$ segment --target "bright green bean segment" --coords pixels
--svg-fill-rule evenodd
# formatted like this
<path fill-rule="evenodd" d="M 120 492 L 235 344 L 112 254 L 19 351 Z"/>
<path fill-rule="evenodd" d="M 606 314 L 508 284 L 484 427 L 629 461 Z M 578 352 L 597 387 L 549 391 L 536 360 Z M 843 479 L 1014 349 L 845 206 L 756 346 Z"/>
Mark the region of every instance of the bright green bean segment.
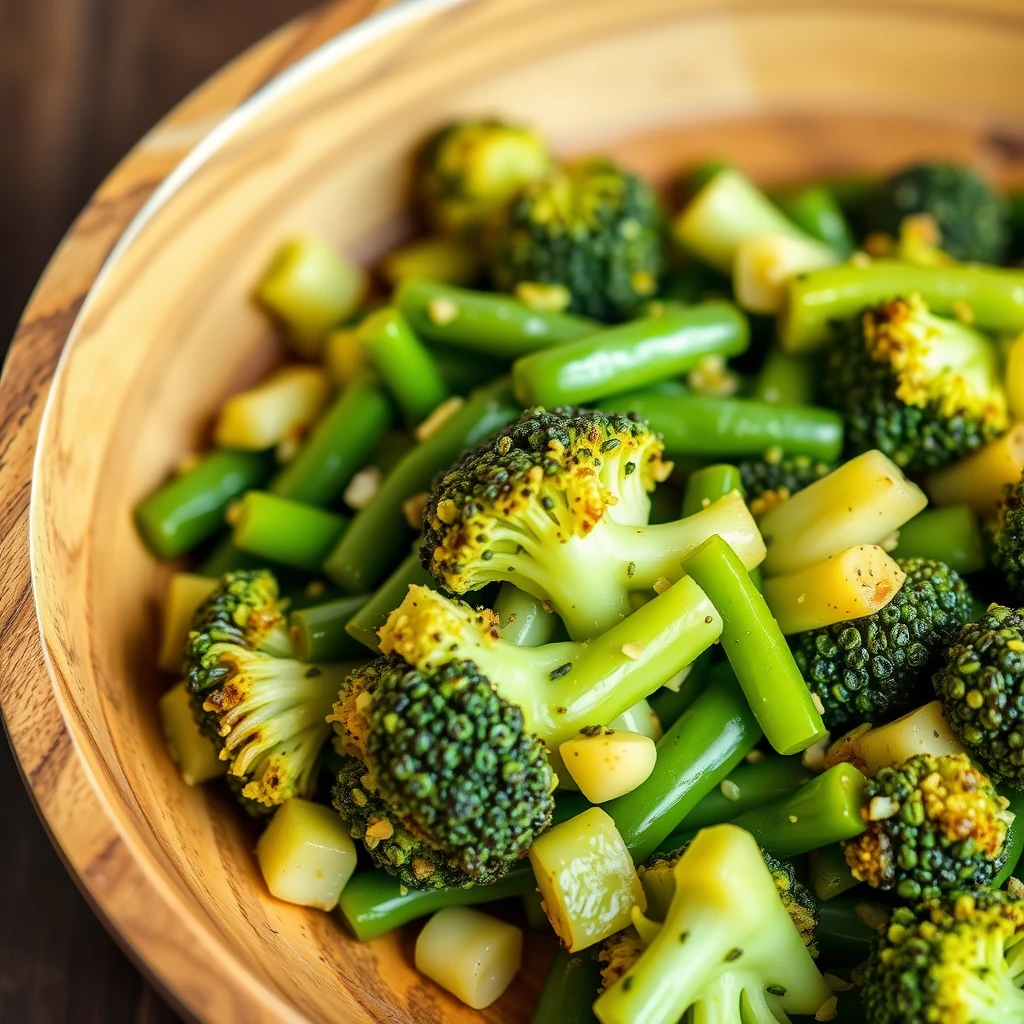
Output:
<path fill-rule="evenodd" d="M 238 549 L 274 562 L 310 572 L 316 572 L 343 533 L 349 522 L 346 518 L 330 511 L 282 498 L 267 492 L 251 491 L 238 503 L 232 539 Z"/>
<path fill-rule="evenodd" d="M 321 663 L 357 659 L 366 655 L 363 645 L 347 631 L 346 627 L 352 618 L 368 601 L 367 595 L 346 596 L 291 612 L 288 620 L 292 641 L 300 660 Z"/>
<path fill-rule="evenodd" d="M 390 612 L 400 605 L 411 584 L 433 586 L 433 579 L 422 566 L 417 549 L 403 561 L 380 587 L 347 622 L 345 629 L 350 636 L 375 654 L 379 649 L 377 631 L 385 622 Z"/>
<path fill-rule="evenodd" d="M 897 548 L 891 553 L 896 559 L 921 558 L 944 562 L 959 573 L 964 574 L 979 571 L 987 565 L 987 558 L 976 514 L 969 506 L 948 506 L 924 510 L 902 526 L 899 531 Z"/>
<path fill-rule="evenodd" d="M 694 471 L 688 479 L 681 511 L 684 517 L 697 513 L 703 508 L 734 490 L 738 490 L 742 495 L 744 491 L 738 467 L 730 464 L 715 464 Z"/>

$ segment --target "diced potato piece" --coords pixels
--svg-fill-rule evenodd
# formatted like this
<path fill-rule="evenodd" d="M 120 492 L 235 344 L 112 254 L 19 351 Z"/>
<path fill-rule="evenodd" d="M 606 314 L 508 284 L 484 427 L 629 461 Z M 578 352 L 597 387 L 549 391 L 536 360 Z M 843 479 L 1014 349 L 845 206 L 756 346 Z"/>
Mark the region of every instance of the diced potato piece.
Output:
<path fill-rule="evenodd" d="M 1005 381 L 1009 408 L 1012 417 L 1017 421 L 1024 422 L 1024 332 L 1014 340 L 1009 349 L 1006 361 Z"/>
<path fill-rule="evenodd" d="M 838 739 L 827 752 L 825 764 L 827 768 L 842 762 L 850 763 L 867 775 L 872 776 L 882 767 L 901 763 L 911 757 L 921 754 L 941 756 L 966 752 L 942 714 L 941 701 L 933 701 L 887 724 L 873 728 L 861 727 Z"/>
<path fill-rule="evenodd" d="M 207 737 L 201 734 L 192 712 L 186 683 L 182 680 L 160 698 L 159 708 L 162 725 L 169 754 L 178 767 L 183 781 L 191 787 L 224 775 L 228 763 L 219 759 L 218 752 L 213 742 Z"/>
<path fill-rule="evenodd" d="M 334 810 L 309 801 L 293 798 L 280 807 L 258 841 L 256 851 L 259 864 L 268 889 L 277 898 L 297 905 L 313 907 L 328 911 L 335 907 L 344 888 L 356 867 L 357 855 L 347 827 Z"/>
<path fill-rule="evenodd" d="M 742 240 L 735 251 L 733 269 L 733 284 L 737 301 L 742 308 L 752 313 L 774 315 L 783 308 L 788 281 L 797 274 L 834 265 L 841 261 L 834 250 L 817 240 L 780 233 L 763 233 L 749 236 Z"/>
<path fill-rule="evenodd" d="M 190 573 L 176 573 L 171 579 L 163 612 L 161 644 L 158 656 L 158 667 L 164 671 L 177 674 L 181 672 L 185 653 L 185 648 L 194 613 L 219 584 L 217 579 Z"/>
<path fill-rule="evenodd" d="M 334 383 L 342 387 L 351 383 L 364 371 L 368 364 L 368 358 L 355 329 L 341 328 L 330 333 L 326 339 L 324 351 L 324 361 L 329 374 Z"/>
<path fill-rule="evenodd" d="M 383 275 L 394 287 L 407 279 L 420 279 L 456 285 L 470 285 L 480 272 L 480 259 L 471 246 L 453 239 L 434 237 L 415 241 L 389 254 L 382 264 Z"/>
<path fill-rule="evenodd" d="M 642 700 L 609 723 L 609 728 L 638 734 L 649 737 L 656 743 L 663 734 L 661 723 L 656 713 L 647 700 Z"/>
<path fill-rule="evenodd" d="M 781 575 L 801 570 L 857 545 L 879 544 L 927 505 L 927 498 L 887 456 L 873 449 L 849 461 L 765 514 L 759 523 L 768 551 L 762 567 L 766 575 Z"/>
<path fill-rule="evenodd" d="M 782 632 L 788 634 L 797 633 L 872 614 L 887 605 L 903 584 L 905 574 L 893 558 L 877 545 L 861 545 L 848 550 L 798 572 L 764 579 L 762 589 L 763 595 Z"/>
<path fill-rule="evenodd" d="M 289 366 L 281 369 L 256 387 L 232 396 L 223 405 L 215 430 L 215 441 L 219 446 L 256 451 L 268 449 L 296 435 L 315 420 L 323 408 L 328 392 L 327 374 L 322 368 L 313 366 Z"/>
<path fill-rule="evenodd" d="M 1024 469 L 1024 422 L 1014 426 L 1004 435 L 955 463 L 932 474 L 926 480 L 926 487 L 933 502 L 939 505 L 965 504 L 982 514 L 993 511 L 1001 501 L 1004 485 L 1018 482 Z"/>
<path fill-rule="evenodd" d="M 583 794 L 591 803 L 600 804 L 616 798 L 634 790 L 650 776 L 656 761 L 655 743 L 650 737 L 633 732 L 600 729 L 594 732 L 585 733 L 562 743 L 558 748 L 564 764 Z"/>
<path fill-rule="evenodd" d="M 534 843 L 529 854 L 549 921 L 568 951 L 575 952 L 595 944 L 631 923 L 632 907 L 646 910 L 646 900 L 631 857 L 610 816 L 599 808 L 592 808 L 542 834 Z"/>
<path fill-rule="evenodd" d="M 522 960 L 523 934 L 519 928 L 477 910 L 466 907 L 449 907 L 434 913 L 420 933 L 415 944 L 415 967 L 472 1009 L 487 1008 L 502 995 L 520 969 Z"/>

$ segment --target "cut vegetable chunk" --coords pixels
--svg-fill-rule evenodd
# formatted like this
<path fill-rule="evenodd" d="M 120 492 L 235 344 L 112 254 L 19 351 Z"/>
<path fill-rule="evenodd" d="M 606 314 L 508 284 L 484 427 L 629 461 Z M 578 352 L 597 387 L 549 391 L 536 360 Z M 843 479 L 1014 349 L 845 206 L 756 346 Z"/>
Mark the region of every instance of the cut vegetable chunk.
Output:
<path fill-rule="evenodd" d="M 187 685 L 183 680 L 161 697 L 159 708 L 162 725 L 169 754 L 178 767 L 183 781 L 191 787 L 224 775 L 228 763 L 219 759 L 217 751 L 210 739 L 200 733 L 192 712 Z"/>

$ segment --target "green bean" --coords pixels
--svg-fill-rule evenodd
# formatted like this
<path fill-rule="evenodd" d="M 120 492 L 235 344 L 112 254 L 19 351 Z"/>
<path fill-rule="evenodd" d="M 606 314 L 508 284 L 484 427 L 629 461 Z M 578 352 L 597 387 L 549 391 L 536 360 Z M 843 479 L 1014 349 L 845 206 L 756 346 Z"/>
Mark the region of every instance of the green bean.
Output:
<path fill-rule="evenodd" d="M 402 562 L 380 587 L 349 620 L 345 627 L 346 632 L 354 639 L 376 654 L 379 649 L 377 631 L 385 622 L 390 612 L 400 605 L 406 594 L 410 585 L 433 585 L 433 580 L 429 573 L 421 566 L 418 547 Z"/>
<path fill-rule="evenodd" d="M 671 456 L 694 455 L 718 458 L 757 457 L 776 445 L 789 454 L 800 454 L 824 461 L 834 461 L 842 451 L 843 426 L 841 417 L 833 411 L 809 406 L 786 406 L 740 398 L 725 398 L 695 395 L 672 397 L 644 391 L 618 395 L 597 404 L 606 411 L 635 412 L 663 435 L 667 454 Z"/>
<path fill-rule="evenodd" d="M 1006 860 L 991 884 L 993 888 L 1000 888 L 1014 873 L 1019 864 L 1024 853 L 1024 794 L 1007 787 L 999 787 L 999 793 L 1009 801 L 1007 809 L 1014 817 L 1008 828 L 1003 850 Z"/>
<path fill-rule="evenodd" d="M 812 887 L 818 900 L 828 901 L 861 883 L 853 875 L 846 860 L 842 845 L 835 843 L 811 852 L 810 861 Z"/>
<path fill-rule="evenodd" d="M 693 703 L 706 685 L 711 662 L 711 651 L 705 651 L 689 667 L 687 673 L 676 690 L 663 686 L 648 698 L 648 702 L 655 713 L 664 730 L 669 728 Z"/>
<path fill-rule="evenodd" d="M 148 547 L 157 557 L 173 558 L 191 550 L 215 534 L 223 524 L 225 513 L 230 503 L 247 491 L 263 484 L 272 471 L 273 460 L 270 454 L 219 449 L 211 451 L 193 468 L 164 485 L 137 505 L 134 512 L 136 527 Z"/>
<path fill-rule="evenodd" d="M 494 608 L 499 620 L 499 636 L 504 640 L 526 647 L 536 647 L 552 641 L 561 624 L 557 615 L 544 609 L 543 602 L 508 582 L 501 584 Z"/>
<path fill-rule="evenodd" d="M 846 264 L 801 275 L 790 282 L 787 306 L 779 320 L 779 337 L 785 351 L 795 353 L 811 351 L 829 343 L 832 323 L 853 318 L 863 310 L 884 300 L 915 293 L 921 296 L 933 312 L 942 315 L 969 315 L 973 324 L 980 329 L 995 332 L 1017 333 L 1024 330 L 1024 270 L 975 265 L 923 267 L 897 261 L 877 261 L 864 266 Z"/>
<path fill-rule="evenodd" d="M 324 565 L 327 576 L 351 594 L 371 591 L 393 567 L 405 548 L 413 532 L 405 518 L 403 505 L 407 499 L 428 489 L 435 474 L 451 466 L 463 449 L 476 445 L 491 433 L 515 419 L 519 411 L 511 401 L 507 380 L 498 382 L 471 398 L 453 415 L 398 462 L 369 503 L 356 514 L 350 527 Z"/>
<path fill-rule="evenodd" d="M 495 358 L 511 360 L 546 347 L 573 341 L 601 329 L 599 323 L 571 314 L 536 311 L 513 299 L 492 293 L 464 289 L 426 280 L 407 280 L 396 290 L 395 303 L 416 333 L 422 338 Z"/>
<path fill-rule="evenodd" d="M 278 496 L 311 505 L 324 506 L 332 502 L 341 494 L 355 472 L 362 467 L 393 421 L 395 410 L 374 376 L 362 373 L 335 401 L 318 423 L 295 457 L 278 473 L 268 489 Z"/>
<path fill-rule="evenodd" d="M 432 357 L 413 332 L 405 318 L 399 311 L 389 307 L 373 313 L 363 321 L 357 330 L 357 336 L 367 356 L 400 407 L 407 423 L 414 426 L 424 421 L 430 413 L 448 397 L 448 389 L 439 370 Z"/>
<path fill-rule="evenodd" d="M 820 368 L 813 357 L 791 355 L 782 351 L 776 344 L 771 346 L 754 384 L 753 397 L 761 401 L 781 406 L 814 405 L 820 374 Z"/>
<path fill-rule="evenodd" d="M 824 737 L 826 730 L 783 634 L 762 597 L 752 584 L 743 563 L 724 540 L 716 535 L 703 543 L 683 560 L 684 571 L 698 584 L 722 616 L 723 624 L 721 643 L 766 738 L 780 754 L 792 754 L 803 750 Z"/>
<path fill-rule="evenodd" d="M 593 949 L 571 954 L 560 948 L 555 953 L 539 1000 L 532 1013 L 531 1024 L 598 1024 L 592 1009 L 601 981 L 600 963 Z"/>
<path fill-rule="evenodd" d="M 196 571 L 201 575 L 218 578 L 230 571 L 246 570 L 262 567 L 262 560 L 246 552 L 242 552 L 234 545 L 231 534 L 229 533 L 216 543 L 199 565 Z"/>
<path fill-rule="evenodd" d="M 267 492 L 250 491 L 238 503 L 233 533 L 233 542 L 238 549 L 271 561 L 309 572 L 316 572 L 343 533 L 349 522 L 346 518 L 330 511 L 282 498 Z"/>
<path fill-rule="evenodd" d="M 326 663 L 360 658 L 366 654 L 365 649 L 358 640 L 347 632 L 346 625 L 352 618 L 368 601 L 368 595 L 342 597 L 290 612 L 289 620 L 290 635 L 298 656 L 302 661 Z"/>
<path fill-rule="evenodd" d="M 826 901 L 818 906 L 819 922 L 815 935 L 821 957 L 835 964 L 860 965 L 868 956 L 881 926 L 887 921 L 892 909 L 880 903 L 849 897 Z M 863 1016 L 850 1019 L 863 1021 Z"/>
<path fill-rule="evenodd" d="M 841 258 L 846 259 L 855 251 L 856 243 L 844 214 L 832 193 L 823 186 L 815 185 L 800 190 L 785 199 L 781 204 L 781 208 L 795 223 L 812 237 L 828 245 Z"/>
<path fill-rule="evenodd" d="M 979 571 L 987 565 L 987 558 L 976 514 L 966 505 L 952 505 L 946 507 L 927 509 L 911 519 L 899 529 L 898 544 L 891 556 L 898 559 L 919 557 L 944 562 L 959 573 L 970 573 Z"/>
<path fill-rule="evenodd" d="M 453 394 L 466 396 L 475 390 L 504 375 L 508 370 L 507 362 L 489 357 L 482 353 L 468 356 L 465 350 L 461 350 L 452 346 L 430 343 L 430 352 L 449 390 Z"/>
<path fill-rule="evenodd" d="M 744 493 L 739 471 L 736 466 L 728 464 L 716 464 L 699 469 L 691 474 L 688 479 L 682 505 L 682 517 L 694 514 L 713 502 L 734 490 Z"/>
<path fill-rule="evenodd" d="M 746 317 L 729 302 L 712 301 L 605 329 L 586 338 L 524 356 L 513 365 L 512 373 L 516 398 L 525 405 L 578 405 L 685 373 L 707 356 L 734 356 L 746 350 L 750 340 Z"/>

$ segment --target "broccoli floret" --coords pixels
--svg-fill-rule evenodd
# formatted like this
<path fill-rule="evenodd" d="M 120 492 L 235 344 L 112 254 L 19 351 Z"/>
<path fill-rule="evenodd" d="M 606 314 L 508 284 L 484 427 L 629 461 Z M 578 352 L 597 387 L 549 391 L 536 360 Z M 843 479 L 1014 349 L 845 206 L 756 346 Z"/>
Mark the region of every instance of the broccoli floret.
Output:
<path fill-rule="evenodd" d="M 603 942 L 599 957 L 601 964 L 601 992 L 609 989 L 622 979 L 635 965 L 644 949 L 639 934 L 634 927 L 628 927 L 611 936 Z"/>
<path fill-rule="evenodd" d="M 934 469 L 975 449 L 1004 432 L 1008 425 L 1007 403 L 997 348 L 986 336 L 963 322 L 933 315 L 918 295 L 882 302 L 846 325 L 832 352 L 826 382 L 829 399 L 845 418 L 847 444 L 853 454 L 878 448 L 900 466 L 916 470 Z"/>
<path fill-rule="evenodd" d="M 747 502 L 755 518 L 759 518 L 794 494 L 827 475 L 836 467 L 832 464 L 803 455 L 786 455 L 780 447 L 770 448 L 761 458 L 739 461 L 738 466 Z"/>
<path fill-rule="evenodd" d="M 1024 602 L 1024 474 L 1018 483 L 1005 485 L 1002 501 L 991 529 L 991 552 L 993 564 L 1001 573 L 1013 598 Z"/>
<path fill-rule="evenodd" d="M 949 644 L 971 613 L 971 598 L 966 585 L 956 572 L 943 563 L 916 558 L 898 561 L 907 576 L 899 590 L 883 608 L 868 616 L 800 633 L 793 638 L 793 652 L 798 666 L 812 692 L 822 701 L 825 724 L 833 731 L 862 722 L 878 722 L 926 699 L 928 673 L 944 646 Z"/>
<path fill-rule="evenodd" d="M 280 604 L 276 579 L 268 570 L 229 572 L 207 601 L 196 612 L 186 651 L 186 676 L 194 712 L 201 730 L 218 744 L 221 759 L 229 762 L 228 783 L 250 813 L 263 814 L 291 797 L 310 797 L 314 788 L 317 757 L 331 731 L 326 720 L 340 684 L 349 670 L 345 666 L 304 664 L 294 657 Z"/>
<path fill-rule="evenodd" d="M 881 184 L 865 209 L 867 230 L 898 237 L 903 219 L 909 216 L 927 214 L 933 219 L 938 230 L 942 249 L 956 259 L 1000 264 L 1006 256 L 1010 240 L 1009 214 L 1005 202 L 974 172 L 958 163 L 926 162 L 909 167 L 892 175 Z"/>
<path fill-rule="evenodd" d="M 580 161 L 521 190 L 498 216 L 490 238 L 488 262 L 492 277 L 499 290 L 513 293 L 522 281 L 562 285 L 570 291 L 570 310 L 605 321 L 625 319 L 657 292 L 664 269 L 664 216 L 657 196 L 645 182 L 606 159 L 593 158 Z"/>
<path fill-rule="evenodd" d="M 663 923 L 653 922 L 634 909 L 637 930 L 646 947 L 630 968 L 596 1000 L 593 1011 L 602 1024 L 674 1024 L 685 1017 L 709 1024 L 775 1024 L 788 1013 L 815 1014 L 831 997 L 831 991 L 818 971 L 779 895 L 770 872 L 752 835 L 732 825 L 722 825 L 701 831 L 674 865 L 675 888 Z"/>
<path fill-rule="evenodd" d="M 938 757 L 922 753 L 898 765 L 884 767 L 868 782 L 862 814 L 868 830 L 844 844 L 846 860 L 854 876 L 880 890 L 892 890 L 909 902 L 934 897 L 948 891 L 987 885 L 1000 869 L 1008 824 L 1007 801 L 998 795 L 987 776 L 975 767 L 964 753 Z"/>
<path fill-rule="evenodd" d="M 719 638 L 722 620 L 692 579 L 685 578 L 635 612 L 628 621 L 587 642 L 572 641 L 525 647 L 498 638 L 499 616 L 488 608 L 474 608 L 422 586 L 411 585 L 405 598 L 379 631 L 380 651 L 398 657 L 424 673 L 440 673 L 448 662 L 471 663 L 501 697 L 521 710 L 526 730 L 540 737 L 552 751 L 586 727 L 605 726 L 649 695 Z"/>
<path fill-rule="evenodd" d="M 944 716 L 970 754 L 979 761 L 994 780 L 1024 791 L 1024 611 L 993 604 L 978 621 L 965 625 L 946 652 L 944 662 L 933 678 L 936 693 L 943 703 Z"/>
<path fill-rule="evenodd" d="M 957 893 L 923 902 L 915 908 L 897 908 L 863 969 L 862 998 L 868 1024 L 993 1024 L 1024 1019 L 1024 979 L 1020 961 L 1021 941 L 1024 937 L 1024 902 L 998 890 L 980 890 L 969 894 Z"/>
<path fill-rule="evenodd" d="M 540 738 L 525 728 L 522 710 L 503 698 L 470 662 L 450 660 L 426 672 L 395 658 L 383 658 L 352 674 L 341 689 L 332 714 L 346 751 L 356 756 L 361 769 L 340 773 L 334 792 L 335 806 L 348 821 L 354 837 L 363 839 L 373 859 L 413 888 L 495 881 L 526 853 L 535 838 L 550 825 L 555 780 Z"/>
<path fill-rule="evenodd" d="M 445 589 L 457 594 L 477 590 L 494 581 L 509 581 L 551 606 L 563 619 L 572 638 L 585 639 L 607 630 L 631 611 L 629 592 L 651 588 L 660 578 L 678 579 L 683 555 L 715 533 L 722 535 L 750 568 L 763 558 L 763 543 L 748 509 L 735 493 L 682 521 L 646 527 L 651 504 L 647 493 L 667 475 L 670 466 L 662 461 L 662 443 L 644 422 L 635 417 L 559 408 L 553 410 L 533 409 L 462 459 L 436 483 L 424 512 L 423 564 Z"/>
<path fill-rule="evenodd" d="M 546 141 L 532 129 L 493 118 L 461 120 L 442 127 L 429 138 L 420 153 L 416 170 L 416 188 L 424 215 L 433 228 L 447 235 L 473 235 L 523 186 L 548 176 L 553 165 Z"/>
<path fill-rule="evenodd" d="M 777 891 L 805 946 L 815 959 L 818 955 L 815 933 L 819 922 L 818 909 L 808 889 L 796 879 L 794 868 L 791 863 L 773 857 L 768 851 L 761 849 L 762 858 L 771 875 Z M 647 917 L 659 923 L 665 922 L 675 893 L 675 866 L 688 848 L 688 843 L 671 852 L 652 856 L 645 865 L 638 868 L 638 873 L 647 901 Z"/>

